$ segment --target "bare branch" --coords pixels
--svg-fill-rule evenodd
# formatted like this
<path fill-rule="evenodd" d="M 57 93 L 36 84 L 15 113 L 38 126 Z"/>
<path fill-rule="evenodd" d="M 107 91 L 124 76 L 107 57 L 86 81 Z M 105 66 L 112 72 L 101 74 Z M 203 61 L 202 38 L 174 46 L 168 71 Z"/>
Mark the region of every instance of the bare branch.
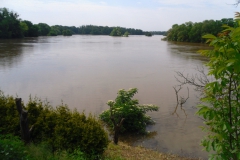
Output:
<path fill-rule="evenodd" d="M 239 6 L 240 0 L 236 0 L 236 3 L 232 5 L 235 5 L 237 8 L 238 4 Z"/>
<path fill-rule="evenodd" d="M 176 77 L 175 75 L 175 77 L 177 81 L 178 82 L 179 82 L 181 86 L 184 85 L 188 85 L 196 87 L 194 89 L 194 90 L 200 92 L 202 94 L 204 90 L 205 85 L 211 81 L 210 78 L 205 72 L 203 67 L 197 67 L 195 70 L 198 72 L 194 75 L 189 76 L 188 74 L 186 75 L 183 74 L 185 73 L 178 71 L 176 71 L 177 75 Z"/>
<path fill-rule="evenodd" d="M 183 88 L 182 87 L 181 85 L 178 86 L 179 88 L 177 90 L 177 86 L 176 86 L 173 87 L 175 91 L 177 102 L 177 104 L 173 113 L 171 114 L 176 114 L 179 118 L 179 116 L 176 111 L 177 111 L 177 109 L 180 103 L 181 110 L 183 110 L 186 117 L 187 117 L 187 115 L 185 111 L 182 107 L 183 104 L 186 103 L 187 99 L 188 101 L 189 95 L 189 89 L 187 86 L 188 92 L 188 97 L 186 98 L 180 96 L 180 101 L 179 98 L 179 93 L 178 95 L 179 91 Z"/>

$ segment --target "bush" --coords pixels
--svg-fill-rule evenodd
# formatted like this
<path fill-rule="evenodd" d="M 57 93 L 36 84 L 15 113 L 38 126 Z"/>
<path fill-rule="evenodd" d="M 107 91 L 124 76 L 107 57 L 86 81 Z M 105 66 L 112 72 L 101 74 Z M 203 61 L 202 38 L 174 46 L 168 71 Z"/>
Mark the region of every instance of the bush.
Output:
<path fill-rule="evenodd" d="M 200 53 L 205 56 L 209 58 L 209 62 L 206 65 L 209 71 L 208 75 L 215 77 L 213 81 L 206 84 L 204 90 L 204 98 L 200 99 L 202 103 L 198 106 L 200 110 L 196 113 L 203 117 L 205 125 L 204 124 L 203 130 L 207 132 L 207 136 L 202 140 L 202 144 L 207 151 L 211 153 L 210 159 L 222 159 L 235 160 L 240 159 L 240 140 L 239 133 L 240 125 L 239 121 L 240 109 L 240 53 L 239 49 L 240 47 L 240 35 L 239 37 L 240 29 L 240 13 L 236 12 L 236 21 L 237 25 L 235 28 L 225 25 L 223 31 L 218 34 L 218 36 L 211 35 L 209 34 L 202 37 L 206 38 L 210 46 L 215 47 L 210 50 L 201 50 Z"/>
<path fill-rule="evenodd" d="M 91 114 L 87 117 L 84 113 L 80 113 L 76 110 L 72 111 L 66 105 L 62 105 L 58 106 L 54 109 L 48 104 L 43 104 L 40 100 L 36 99 L 32 100 L 30 100 L 26 107 L 29 112 L 29 115 L 32 115 L 29 119 L 30 124 L 34 124 L 34 128 L 33 130 L 32 137 L 35 142 L 46 141 L 51 147 L 52 151 L 61 150 L 67 150 L 68 152 L 72 152 L 77 149 L 79 149 L 87 154 L 102 154 L 104 150 L 108 144 L 108 136 L 99 121 L 93 116 Z"/>
<path fill-rule="evenodd" d="M 102 154 L 104 150 L 108 144 L 108 136 L 99 121 L 93 116 L 91 114 L 87 117 L 84 113 L 80 113 L 75 110 L 71 111 L 67 105 L 63 105 L 57 106 L 55 110 L 49 103 L 43 103 L 40 99 L 36 98 L 32 99 L 30 96 L 29 102 L 26 104 L 25 109 L 28 110 L 28 114 L 29 126 L 34 125 L 31 135 L 32 141 L 36 143 L 45 142 L 50 146 L 50 150 L 53 152 L 65 150 L 71 153 L 78 149 L 87 154 L 92 154 L 97 155 Z M 0 91 L 0 114 L 4 123 L 0 123 L 0 130 L 2 134 L 6 134 L 10 133 L 16 135 L 20 135 L 19 116 L 15 104 L 14 97 L 6 96 Z"/>
<path fill-rule="evenodd" d="M 12 134 L 18 136 L 20 136 L 20 130 L 19 119 L 19 115 L 17 111 L 14 98 L 11 96 L 5 96 L 3 92 L 0 89 L 0 115 L 1 119 L 0 128 L 0 134 L 6 135 L 7 134 Z"/>
<path fill-rule="evenodd" d="M 110 36 L 122 36 L 122 35 L 121 31 L 119 27 L 115 28 L 111 31 Z"/>
<path fill-rule="evenodd" d="M 20 138 L 15 136 L 9 135 L 5 135 L 7 136 L 0 136 L 0 159 L 5 160 L 23 160 L 28 159 L 28 153 L 26 147 L 25 147 L 23 142 L 19 139 Z"/>
<path fill-rule="evenodd" d="M 137 92 L 137 88 L 132 88 L 127 91 L 123 89 L 119 90 L 119 91 L 114 103 L 114 101 L 108 101 L 107 103 L 110 107 L 111 108 L 107 110 L 100 114 L 100 119 L 110 126 L 113 127 L 113 125 L 111 119 L 111 114 L 112 112 L 112 116 L 116 122 L 120 122 L 123 117 L 125 119 L 122 125 L 121 132 L 132 132 L 145 133 L 146 131 L 146 126 L 149 124 L 153 124 L 154 122 L 151 118 L 150 116 L 146 115 L 146 112 L 151 111 L 158 111 L 159 106 L 151 105 L 139 105 L 139 103 L 137 99 L 132 99 L 133 97 Z"/>

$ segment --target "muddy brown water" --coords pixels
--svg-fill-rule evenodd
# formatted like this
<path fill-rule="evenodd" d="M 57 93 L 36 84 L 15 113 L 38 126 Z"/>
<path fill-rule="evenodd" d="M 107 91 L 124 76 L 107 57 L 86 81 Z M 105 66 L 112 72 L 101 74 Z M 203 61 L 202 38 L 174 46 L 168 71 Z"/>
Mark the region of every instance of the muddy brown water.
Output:
<path fill-rule="evenodd" d="M 86 113 L 92 112 L 97 115 L 109 107 L 105 104 L 109 100 L 114 100 L 119 89 L 138 88 L 138 94 L 134 97 L 140 100 L 140 104 L 154 104 L 160 107 L 158 112 L 149 113 L 157 123 L 148 127 L 147 130 L 153 133 L 151 137 L 138 139 L 133 137 L 128 140 L 132 145 L 139 145 L 163 152 L 177 154 L 186 156 L 207 158 L 207 153 L 203 151 L 200 145 L 200 141 L 204 134 L 199 127 L 202 125 L 202 120 L 193 114 L 197 111 L 195 107 L 198 100 L 197 95 L 191 87 L 190 90 L 190 97 L 183 107 L 184 111 L 179 108 L 173 113 L 176 106 L 176 98 L 173 86 L 178 84 L 174 77 L 176 75 L 175 71 L 181 71 L 185 73 L 194 74 L 196 66 L 202 66 L 207 59 L 196 53 L 197 50 L 207 48 L 207 46 L 202 44 L 176 43 L 161 41 L 162 36 L 155 36 L 151 37 L 141 36 L 117 37 L 103 36 L 75 35 L 70 37 L 59 36 L 55 37 L 45 37 L 5 40 L 0 40 L 0 89 L 6 94 L 22 97 L 25 102 L 27 102 L 30 94 L 47 100 L 54 106 L 61 104 L 61 100 L 71 108 L 76 108 L 80 111 L 85 110 Z M 186 97 L 187 93 L 186 88 L 183 88 L 179 94 Z"/>

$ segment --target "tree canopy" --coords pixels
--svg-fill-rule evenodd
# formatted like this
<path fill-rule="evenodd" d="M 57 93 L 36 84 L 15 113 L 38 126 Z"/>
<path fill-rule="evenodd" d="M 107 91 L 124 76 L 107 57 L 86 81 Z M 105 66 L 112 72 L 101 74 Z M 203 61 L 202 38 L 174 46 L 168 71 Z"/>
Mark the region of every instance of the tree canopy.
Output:
<path fill-rule="evenodd" d="M 114 28 L 110 34 L 110 36 L 122 36 L 122 32 L 121 32 L 120 28 L 116 27 L 118 28 Z"/>
<path fill-rule="evenodd" d="M 0 8 L 0 38 L 18 38 L 23 36 L 22 33 L 20 22 L 19 15 L 16 13 L 12 11 L 8 11 L 10 10 L 6 8 Z M 26 27 L 23 23 L 22 25 L 23 29 L 26 29 Z"/>
<path fill-rule="evenodd" d="M 195 42 L 199 43 L 204 42 L 206 41 L 202 38 L 203 35 L 208 34 L 212 34 L 216 36 L 222 29 L 222 25 L 226 24 L 227 25 L 232 27 L 234 26 L 234 22 L 233 18 L 224 18 L 220 20 L 206 20 L 202 22 L 197 22 L 195 23 L 191 22 L 187 22 L 179 25 L 177 24 L 172 25 L 172 28 L 168 30 L 167 35 L 164 39 L 170 41 L 189 42 Z"/>

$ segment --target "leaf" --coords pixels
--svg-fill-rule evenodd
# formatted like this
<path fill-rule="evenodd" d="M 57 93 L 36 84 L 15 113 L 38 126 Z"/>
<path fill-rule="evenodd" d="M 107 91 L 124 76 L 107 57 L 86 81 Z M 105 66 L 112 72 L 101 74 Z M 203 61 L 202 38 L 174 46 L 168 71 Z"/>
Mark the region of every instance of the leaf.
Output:
<path fill-rule="evenodd" d="M 235 59 L 231 59 L 227 61 L 227 67 L 228 67 L 235 63 L 237 61 Z"/>
<path fill-rule="evenodd" d="M 231 27 L 225 24 L 224 25 L 223 23 L 222 28 L 231 28 Z"/>
<path fill-rule="evenodd" d="M 222 67 L 218 70 L 217 75 L 221 74 L 223 71 L 223 69 L 224 71 L 226 67 L 224 67 L 226 66 Z"/>
<path fill-rule="evenodd" d="M 238 153 L 237 154 L 237 158 L 240 159 L 240 152 Z"/>
<path fill-rule="evenodd" d="M 226 124 L 224 124 L 222 130 L 223 128 L 223 131 L 227 130 L 227 128 Z"/>
<path fill-rule="evenodd" d="M 216 36 L 215 36 L 211 34 L 207 34 L 203 36 L 202 37 L 202 38 L 211 39 L 216 39 Z"/>
<path fill-rule="evenodd" d="M 206 112 L 207 112 L 211 109 L 206 106 L 202 107 L 200 110 L 199 108 L 199 112 L 198 110 L 196 114 L 201 115 L 206 114 Z"/>

